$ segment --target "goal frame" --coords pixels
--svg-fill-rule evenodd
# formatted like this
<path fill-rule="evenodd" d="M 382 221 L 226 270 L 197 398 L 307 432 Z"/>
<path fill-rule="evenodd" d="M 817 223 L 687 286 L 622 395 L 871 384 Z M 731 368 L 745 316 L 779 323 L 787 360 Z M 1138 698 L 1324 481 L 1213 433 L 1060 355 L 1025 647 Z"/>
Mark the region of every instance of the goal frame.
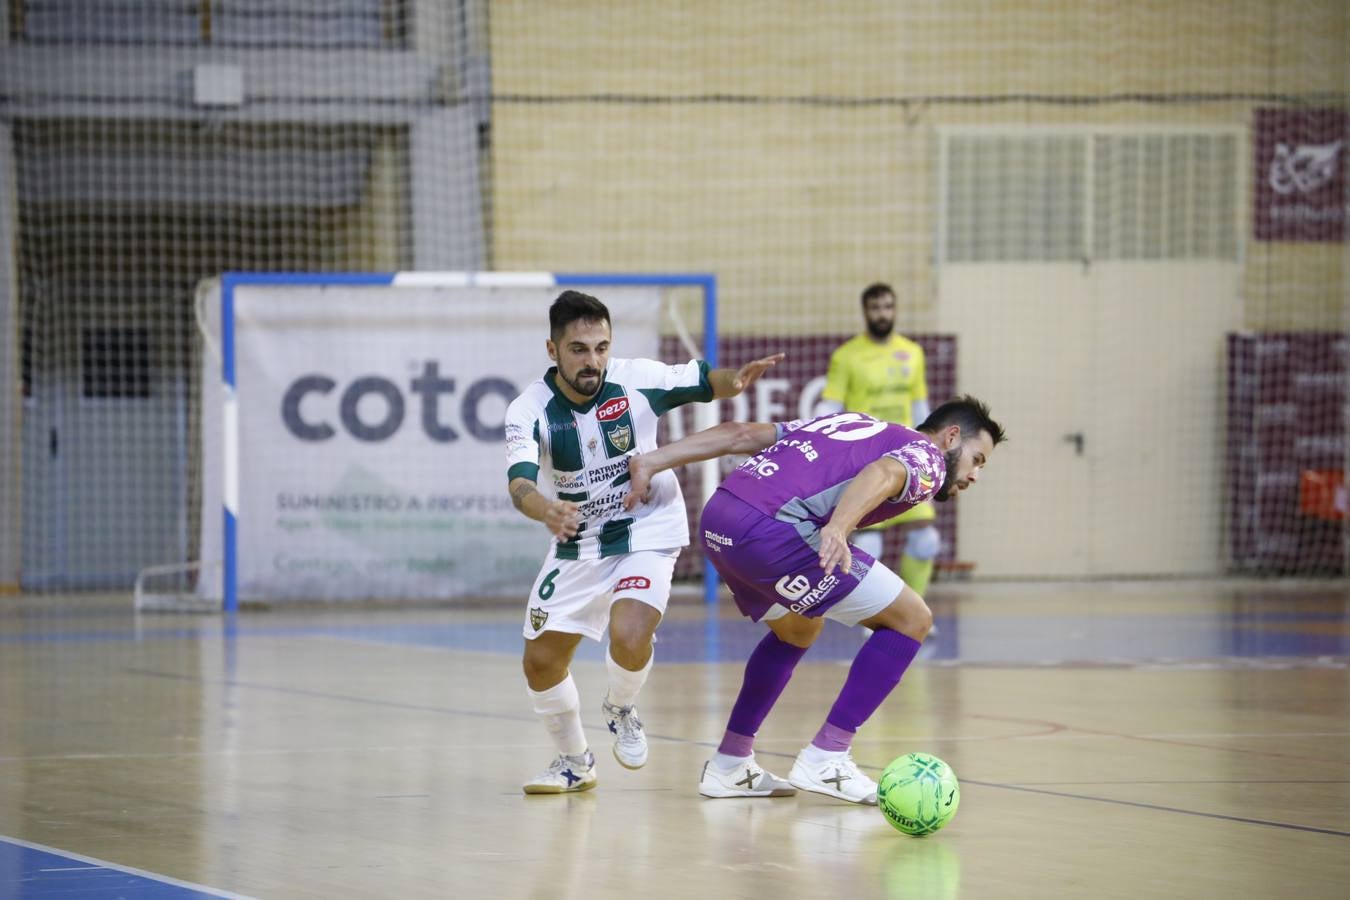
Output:
<path fill-rule="evenodd" d="M 235 330 L 235 290 L 252 286 L 306 286 L 465 287 L 691 287 L 701 289 L 703 297 L 703 358 L 710 367 L 717 367 L 717 277 L 710 273 L 574 273 L 474 271 L 454 272 L 409 271 L 381 273 L 267 272 L 226 272 L 221 275 L 221 323 L 223 548 L 222 567 L 222 610 L 234 614 L 239 606 L 237 573 L 239 521 L 239 402 L 236 386 Z M 716 604 L 719 582 L 714 567 L 705 559 L 703 565 L 703 592 L 705 605 Z M 718 484 L 716 459 L 701 463 L 702 504 Z M 715 411 L 715 404 L 705 404 L 710 409 Z"/>

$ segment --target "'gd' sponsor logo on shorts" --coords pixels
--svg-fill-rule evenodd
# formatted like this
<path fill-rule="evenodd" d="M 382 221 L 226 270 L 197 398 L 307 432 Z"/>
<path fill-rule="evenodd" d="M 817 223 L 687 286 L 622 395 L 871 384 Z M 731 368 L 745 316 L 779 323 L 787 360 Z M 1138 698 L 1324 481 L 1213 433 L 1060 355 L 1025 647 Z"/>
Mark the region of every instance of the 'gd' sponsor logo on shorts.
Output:
<path fill-rule="evenodd" d="M 778 594 L 790 601 L 796 601 L 805 595 L 811 588 L 809 580 L 802 575 L 784 576 L 776 582 L 775 589 Z"/>
<path fill-rule="evenodd" d="M 620 580 L 616 585 L 614 589 L 615 592 L 630 590 L 645 590 L 650 588 L 651 583 L 648 578 L 641 576 L 629 576 Z"/>

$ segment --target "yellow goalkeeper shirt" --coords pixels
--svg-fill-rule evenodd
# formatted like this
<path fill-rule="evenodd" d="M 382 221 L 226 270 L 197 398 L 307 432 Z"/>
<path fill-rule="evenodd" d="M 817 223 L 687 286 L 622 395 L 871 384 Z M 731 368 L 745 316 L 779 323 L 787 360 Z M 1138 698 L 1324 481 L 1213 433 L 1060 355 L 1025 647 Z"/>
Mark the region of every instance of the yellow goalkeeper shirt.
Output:
<path fill-rule="evenodd" d="M 823 399 L 843 404 L 844 410 L 864 413 L 880 419 L 913 428 L 913 401 L 928 399 L 924 351 L 919 344 L 898 334 L 892 334 L 885 343 L 877 343 L 864 334 L 854 337 L 835 350 L 830 359 L 826 384 L 821 395 Z"/>

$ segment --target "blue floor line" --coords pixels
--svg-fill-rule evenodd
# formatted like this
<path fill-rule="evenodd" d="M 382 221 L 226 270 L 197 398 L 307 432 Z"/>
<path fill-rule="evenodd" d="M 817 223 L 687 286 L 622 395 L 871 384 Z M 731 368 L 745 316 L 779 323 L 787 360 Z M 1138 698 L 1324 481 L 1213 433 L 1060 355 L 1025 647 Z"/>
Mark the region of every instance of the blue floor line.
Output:
<path fill-rule="evenodd" d="M 22 900 L 33 898 L 103 898 L 121 900 L 252 900 L 246 896 L 180 880 L 35 843 L 0 835 L 0 896 Z"/>

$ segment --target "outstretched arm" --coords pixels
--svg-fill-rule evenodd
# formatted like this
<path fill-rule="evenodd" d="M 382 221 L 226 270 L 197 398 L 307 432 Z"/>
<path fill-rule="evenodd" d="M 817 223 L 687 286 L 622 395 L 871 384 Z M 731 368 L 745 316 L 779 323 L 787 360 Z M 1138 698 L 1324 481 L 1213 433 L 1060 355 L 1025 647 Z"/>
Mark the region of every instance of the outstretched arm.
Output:
<path fill-rule="evenodd" d="M 630 511 L 646 498 L 651 479 L 656 474 L 671 468 L 728 454 L 746 454 L 755 453 L 773 444 L 777 438 L 777 427 L 771 423 L 734 422 L 725 422 L 666 445 L 648 453 L 633 456 L 629 458 L 630 492 L 624 501 L 625 509 Z"/>
<path fill-rule="evenodd" d="M 509 489 L 513 504 L 523 514 L 532 519 L 543 523 L 555 537 L 561 540 L 567 540 L 576 535 L 578 526 L 578 509 L 575 503 L 559 500 L 551 500 L 539 492 L 533 482 L 526 478 L 518 477 L 509 481 Z"/>
<path fill-rule="evenodd" d="M 844 572 L 850 567 L 852 559 L 848 539 L 861 519 L 888 498 L 894 497 L 904 489 L 908 479 L 908 470 L 902 462 L 890 457 L 882 457 L 866 465 L 846 488 L 829 520 L 820 531 L 819 563 L 827 575 L 837 566 Z"/>
<path fill-rule="evenodd" d="M 735 396 L 751 386 L 766 371 L 785 358 L 785 353 L 779 353 L 751 361 L 738 369 L 720 368 L 709 372 L 709 380 L 713 388 L 715 399 L 721 399 Z"/>

